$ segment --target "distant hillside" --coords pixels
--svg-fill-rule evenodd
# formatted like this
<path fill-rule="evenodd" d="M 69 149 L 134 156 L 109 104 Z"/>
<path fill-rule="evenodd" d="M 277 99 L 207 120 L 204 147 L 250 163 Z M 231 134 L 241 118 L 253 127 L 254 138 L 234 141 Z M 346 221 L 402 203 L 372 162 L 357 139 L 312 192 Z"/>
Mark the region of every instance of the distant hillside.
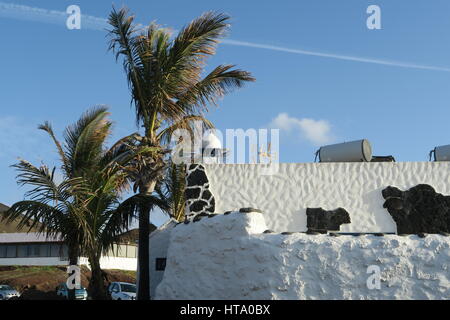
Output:
<path fill-rule="evenodd" d="M 16 219 L 16 220 L 12 222 L 7 224 L 6 222 L 2 221 L 1 222 L 1 217 L 3 213 L 9 209 L 9 207 L 1 203 L 0 202 L 0 233 L 11 233 L 28 232 L 29 228 L 25 227 L 21 229 L 18 229 L 18 226 L 20 219 Z M 37 232 L 37 228 L 33 228 L 30 232 Z"/>

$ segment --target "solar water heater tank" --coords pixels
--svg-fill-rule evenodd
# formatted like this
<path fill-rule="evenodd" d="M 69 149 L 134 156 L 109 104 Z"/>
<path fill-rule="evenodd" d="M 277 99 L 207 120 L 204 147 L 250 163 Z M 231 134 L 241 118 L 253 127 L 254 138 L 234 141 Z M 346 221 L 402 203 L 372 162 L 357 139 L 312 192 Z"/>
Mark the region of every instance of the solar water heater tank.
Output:
<path fill-rule="evenodd" d="M 372 149 L 369 141 L 365 139 L 360 140 L 336 144 L 324 146 L 317 151 L 320 162 L 370 162 L 372 158 Z"/>
<path fill-rule="evenodd" d="M 450 161 L 450 145 L 445 145 L 436 147 L 435 148 L 433 151 L 430 152 L 434 154 L 434 161 Z"/>

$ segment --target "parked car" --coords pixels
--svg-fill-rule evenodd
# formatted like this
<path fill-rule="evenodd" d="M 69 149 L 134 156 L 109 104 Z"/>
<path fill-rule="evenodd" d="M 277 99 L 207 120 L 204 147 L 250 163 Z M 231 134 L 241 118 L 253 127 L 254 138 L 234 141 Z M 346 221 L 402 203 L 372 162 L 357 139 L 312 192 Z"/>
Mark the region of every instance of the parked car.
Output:
<path fill-rule="evenodd" d="M 57 295 L 65 298 L 68 299 L 68 291 L 67 284 L 65 283 L 61 283 L 56 289 L 56 293 Z M 88 295 L 87 290 L 83 287 L 79 288 L 81 289 L 75 289 L 75 299 L 78 300 L 87 300 Z"/>
<path fill-rule="evenodd" d="M 112 300 L 136 300 L 136 285 L 131 283 L 121 282 L 112 282 L 108 287 L 108 292 Z"/>
<path fill-rule="evenodd" d="M 20 293 L 9 285 L 1 285 L 0 283 L 0 300 L 7 300 L 16 298 L 20 297 Z"/>

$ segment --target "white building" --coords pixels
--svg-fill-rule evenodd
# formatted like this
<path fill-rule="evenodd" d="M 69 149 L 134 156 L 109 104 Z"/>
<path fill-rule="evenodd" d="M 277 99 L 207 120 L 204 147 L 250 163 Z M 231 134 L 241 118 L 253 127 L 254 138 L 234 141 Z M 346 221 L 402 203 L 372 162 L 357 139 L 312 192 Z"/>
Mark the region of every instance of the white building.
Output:
<path fill-rule="evenodd" d="M 166 225 L 154 233 L 151 242 L 151 277 L 152 297 L 162 299 L 359 299 L 442 299 L 450 294 L 448 266 L 450 238 L 435 232 L 429 236 L 417 234 L 401 235 L 396 222 L 388 209 L 389 204 L 382 192 L 388 188 L 398 188 L 398 192 L 406 192 L 419 185 L 430 185 L 431 196 L 450 195 L 450 162 L 336 162 L 332 163 L 274 163 L 275 169 L 269 176 L 261 164 L 223 164 L 203 163 L 201 167 L 194 167 L 187 172 L 198 176 L 188 180 L 200 183 L 188 187 L 201 190 L 189 203 L 198 202 L 201 208 L 195 211 L 204 213 L 199 219 L 191 218 L 189 223 L 170 228 Z M 349 213 L 350 221 L 333 230 L 343 233 L 337 237 L 327 234 L 309 235 L 307 210 L 311 208 L 322 208 L 327 211 L 342 207 Z M 382 283 L 383 290 L 369 290 L 366 285 L 368 265 L 376 265 L 387 280 Z M 213 209 L 219 216 L 208 216 L 211 202 L 206 203 L 202 194 L 207 189 L 215 199 Z M 165 263 L 157 270 L 157 259 Z M 392 200 L 407 201 L 394 196 Z M 260 209 L 249 212 L 248 208 Z"/>
<path fill-rule="evenodd" d="M 9 265 L 32 266 L 63 266 L 69 264 L 67 246 L 63 243 L 59 237 L 46 237 L 45 235 L 32 232 L 28 233 L 22 232 L 19 233 L 11 231 L 16 231 L 17 227 L 15 223 L 7 225 L 1 222 L 0 235 L 0 265 L 6 266 Z M 101 257 L 100 264 L 102 269 L 137 270 L 137 245 L 134 243 L 122 243 L 114 245 L 112 252 L 105 256 Z M 90 266 L 86 257 L 79 257 L 80 265 Z M 1 204 L 0 211 L 4 211 L 7 207 Z"/>

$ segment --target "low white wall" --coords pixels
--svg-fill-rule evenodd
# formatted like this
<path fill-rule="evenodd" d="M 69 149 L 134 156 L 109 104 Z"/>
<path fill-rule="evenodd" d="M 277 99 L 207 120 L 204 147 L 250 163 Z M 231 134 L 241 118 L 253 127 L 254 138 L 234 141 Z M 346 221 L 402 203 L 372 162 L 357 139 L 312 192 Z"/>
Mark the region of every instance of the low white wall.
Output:
<path fill-rule="evenodd" d="M 381 162 L 379 163 L 278 163 L 278 171 L 273 175 L 261 175 L 263 166 L 256 164 L 204 164 L 210 184 L 210 189 L 215 198 L 216 212 L 220 213 L 245 207 L 251 207 L 263 210 L 268 228 L 277 231 L 306 231 L 306 208 L 322 207 L 328 211 L 342 206 L 350 213 L 351 224 L 341 225 L 341 232 L 396 232 L 396 224 L 383 206 L 384 200 L 380 192 L 389 185 L 405 190 L 422 183 L 429 184 L 439 193 L 450 195 L 450 162 Z"/>
<path fill-rule="evenodd" d="M 56 257 L 36 257 L 34 258 L 0 258 L 0 265 L 7 266 L 17 265 L 20 266 L 61 266 L 68 265 L 69 261 L 67 260 L 61 260 L 60 258 Z"/>
<path fill-rule="evenodd" d="M 7 266 L 11 266 L 15 265 L 20 266 L 67 266 L 70 262 L 67 260 L 62 260 L 57 257 L 37 257 L 33 258 L 0 258 L 0 265 Z M 110 269 L 129 270 L 136 271 L 137 267 L 137 258 L 105 257 L 100 258 L 100 264 L 102 269 Z M 79 261 L 79 265 L 85 265 L 89 268 L 89 263 L 87 258 L 81 257 Z"/>
<path fill-rule="evenodd" d="M 125 270 L 136 271 L 137 269 L 137 258 L 112 257 L 108 257 L 104 256 L 100 258 L 100 265 L 102 269 L 112 269 Z"/>
<path fill-rule="evenodd" d="M 348 236 L 333 237 L 325 235 L 309 235 L 297 233 L 291 235 L 273 234 L 260 234 L 267 228 L 262 214 L 256 213 L 245 214 L 239 213 L 232 213 L 228 215 L 219 215 L 213 218 L 204 218 L 198 222 L 179 225 L 172 230 L 167 259 L 167 264 L 163 279 L 156 290 L 156 299 L 342 299 L 450 299 L 450 237 L 430 235 L 423 239 L 415 235 L 405 237 L 394 235 L 379 237 L 371 235 L 358 237 Z M 367 280 L 373 274 L 367 274 L 368 267 L 374 265 L 380 268 L 380 288 L 370 290 L 367 285 Z"/>

